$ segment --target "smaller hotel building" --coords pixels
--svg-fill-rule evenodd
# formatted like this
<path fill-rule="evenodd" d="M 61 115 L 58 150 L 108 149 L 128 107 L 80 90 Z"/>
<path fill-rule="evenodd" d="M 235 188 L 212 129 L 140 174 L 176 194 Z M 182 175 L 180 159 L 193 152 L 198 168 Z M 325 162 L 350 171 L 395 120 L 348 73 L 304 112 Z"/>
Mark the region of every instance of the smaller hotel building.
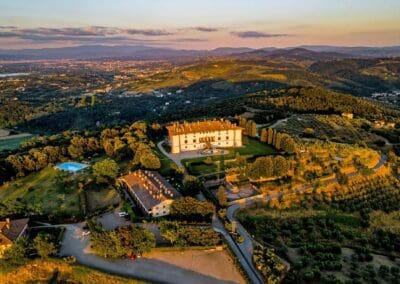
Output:
<path fill-rule="evenodd" d="M 7 248 L 11 247 L 14 242 L 19 238 L 25 234 L 28 228 L 29 218 L 20 219 L 12 220 L 10 218 L 6 218 L 4 221 L 0 221 L 0 260 L 2 257 L 4 252 Z"/>
<path fill-rule="evenodd" d="M 134 172 L 119 178 L 120 185 L 124 187 L 132 197 L 135 202 L 145 215 L 156 217 L 164 216 L 170 214 L 170 206 L 174 199 L 181 197 L 180 193 L 165 180 L 157 171 L 138 170 Z"/>
<path fill-rule="evenodd" d="M 171 125 L 167 126 L 169 141 L 171 148 L 171 153 L 175 154 L 186 151 L 203 150 L 201 149 L 212 148 L 241 147 L 242 145 L 242 128 L 231 122 L 230 121 L 221 119 L 222 120 L 212 120 L 192 122 L 175 123 Z"/>

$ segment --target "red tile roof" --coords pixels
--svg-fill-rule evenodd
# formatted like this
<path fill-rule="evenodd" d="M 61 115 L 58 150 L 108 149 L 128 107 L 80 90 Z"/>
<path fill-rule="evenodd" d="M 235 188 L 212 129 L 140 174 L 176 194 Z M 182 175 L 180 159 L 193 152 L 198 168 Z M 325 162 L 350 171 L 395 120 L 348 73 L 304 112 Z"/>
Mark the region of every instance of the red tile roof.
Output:
<path fill-rule="evenodd" d="M 120 179 L 128 185 L 131 191 L 133 191 L 136 196 L 145 208 L 147 211 L 163 201 L 169 199 L 175 199 L 181 196 L 179 192 L 166 181 L 157 171 L 138 170 L 132 173 L 121 177 Z"/>
<path fill-rule="evenodd" d="M 9 220 L 4 221 L 0 221 L 0 245 L 5 245 L 12 244 L 21 234 L 27 225 L 29 221 L 29 218 L 25 218 L 7 221 Z"/>
<path fill-rule="evenodd" d="M 177 135 L 182 134 L 193 133 L 213 131 L 218 131 L 236 129 L 242 129 L 242 128 L 231 122 L 227 120 L 208 120 L 204 121 L 190 122 L 179 123 L 175 123 L 171 125 L 167 126 L 168 131 L 170 135 Z"/>

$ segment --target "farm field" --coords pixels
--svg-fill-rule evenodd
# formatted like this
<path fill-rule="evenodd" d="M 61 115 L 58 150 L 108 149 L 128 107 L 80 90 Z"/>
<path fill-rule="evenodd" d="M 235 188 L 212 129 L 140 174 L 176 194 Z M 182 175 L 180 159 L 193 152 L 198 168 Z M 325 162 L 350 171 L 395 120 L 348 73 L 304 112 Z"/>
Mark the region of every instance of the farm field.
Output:
<path fill-rule="evenodd" d="M 362 141 L 370 145 L 377 141 L 383 139 L 379 136 L 368 132 L 360 127 L 363 125 L 370 125 L 369 121 L 358 119 L 353 119 L 353 120 L 336 115 L 332 115 L 328 116 L 324 115 L 302 114 L 296 114 L 278 123 L 275 128 L 280 131 L 285 131 L 291 134 L 298 135 L 303 135 L 306 128 L 314 130 L 314 136 L 323 139 L 328 139 L 333 142 L 348 143 L 354 144 Z"/>
<path fill-rule="evenodd" d="M 316 280 L 320 281 L 328 279 L 338 279 L 342 281 L 355 280 L 363 280 L 369 283 L 376 281 L 376 283 L 396 283 L 400 273 L 399 259 L 396 253 L 389 254 L 390 249 L 382 247 L 380 243 L 375 241 L 377 234 L 386 234 L 374 227 L 365 226 L 365 220 L 356 213 L 345 212 L 334 210 L 302 209 L 293 208 L 285 210 L 268 209 L 265 205 L 259 204 L 252 207 L 239 211 L 238 216 L 250 233 L 255 235 L 256 240 L 266 246 L 273 246 L 281 257 L 292 263 L 293 268 L 287 279 L 303 280 L 299 283 L 309 283 Z M 380 217 L 386 213 L 380 213 Z"/>

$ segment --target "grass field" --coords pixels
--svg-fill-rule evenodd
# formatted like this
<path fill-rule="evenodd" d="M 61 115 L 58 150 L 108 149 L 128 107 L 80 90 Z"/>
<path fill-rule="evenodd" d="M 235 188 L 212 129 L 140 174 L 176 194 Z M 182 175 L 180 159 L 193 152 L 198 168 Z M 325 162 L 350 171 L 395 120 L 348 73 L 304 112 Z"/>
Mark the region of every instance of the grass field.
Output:
<path fill-rule="evenodd" d="M 18 200 L 25 204 L 29 210 L 55 216 L 60 215 L 72 217 L 80 214 L 79 198 L 76 190 L 66 189 L 58 175 L 61 172 L 49 166 L 48 167 L 36 173 L 31 174 L 14 182 L 7 183 L 0 188 L 0 200 L 4 203 L 13 203 Z"/>
<path fill-rule="evenodd" d="M 22 143 L 28 141 L 32 139 L 33 135 L 29 135 L 29 136 L 20 137 L 12 138 L 0 139 L 0 151 L 5 150 L 10 150 L 17 149 L 21 144 Z"/>
<path fill-rule="evenodd" d="M 93 283 L 110 284 L 120 284 L 125 283 L 134 284 L 145 283 L 145 282 L 133 279 L 130 279 L 107 274 L 78 264 L 69 264 L 64 261 L 56 259 L 52 259 L 42 260 L 39 259 L 32 261 L 14 271 L 6 273 L 0 271 L 0 283 L 16 284 L 25 283 L 76 283 L 89 284 Z"/>

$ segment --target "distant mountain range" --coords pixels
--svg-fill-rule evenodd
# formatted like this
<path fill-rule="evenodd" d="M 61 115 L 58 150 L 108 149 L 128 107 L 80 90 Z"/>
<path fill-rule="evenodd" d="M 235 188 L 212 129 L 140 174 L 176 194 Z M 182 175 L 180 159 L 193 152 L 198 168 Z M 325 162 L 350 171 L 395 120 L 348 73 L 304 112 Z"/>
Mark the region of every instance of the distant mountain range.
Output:
<path fill-rule="evenodd" d="M 303 48 L 281 49 L 273 49 L 270 48 L 266 49 L 260 49 L 233 55 L 232 56 L 239 58 L 252 58 L 269 59 L 280 58 L 284 59 L 307 60 L 327 60 L 353 57 L 352 55 L 348 54 L 330 51 L 314 51 L 307 49 Z"/>
<path fill-rule="evenodd" d="M 142 60 L 159 59 L 183 59 L 219 56 L 231 56 L 239 58 L 263 58 L 267 59 L 278 58 L 288 58 L 300 60 L 324 60 L 357 57 L 375 58 L 382 57 L 400 57 L 400 46 L 386 47 L 346 47 L 324 46 L 304 46 L 289 48 L 270 48 L 254 49 L 243 47 L 238 48 L 224 47 L 211 50 L 181 50 L 169 48 L 161 48 L 145 46 L 115 46 L 93 45 L 83 45 L 82 46 L 55 48 L 32 49 L 12 50 L 0 49 L 0 60 L 29 60 L 52 59 L 107 59 L 111 58 L 116 59 L 124 59 L 125 58 Z"/>

